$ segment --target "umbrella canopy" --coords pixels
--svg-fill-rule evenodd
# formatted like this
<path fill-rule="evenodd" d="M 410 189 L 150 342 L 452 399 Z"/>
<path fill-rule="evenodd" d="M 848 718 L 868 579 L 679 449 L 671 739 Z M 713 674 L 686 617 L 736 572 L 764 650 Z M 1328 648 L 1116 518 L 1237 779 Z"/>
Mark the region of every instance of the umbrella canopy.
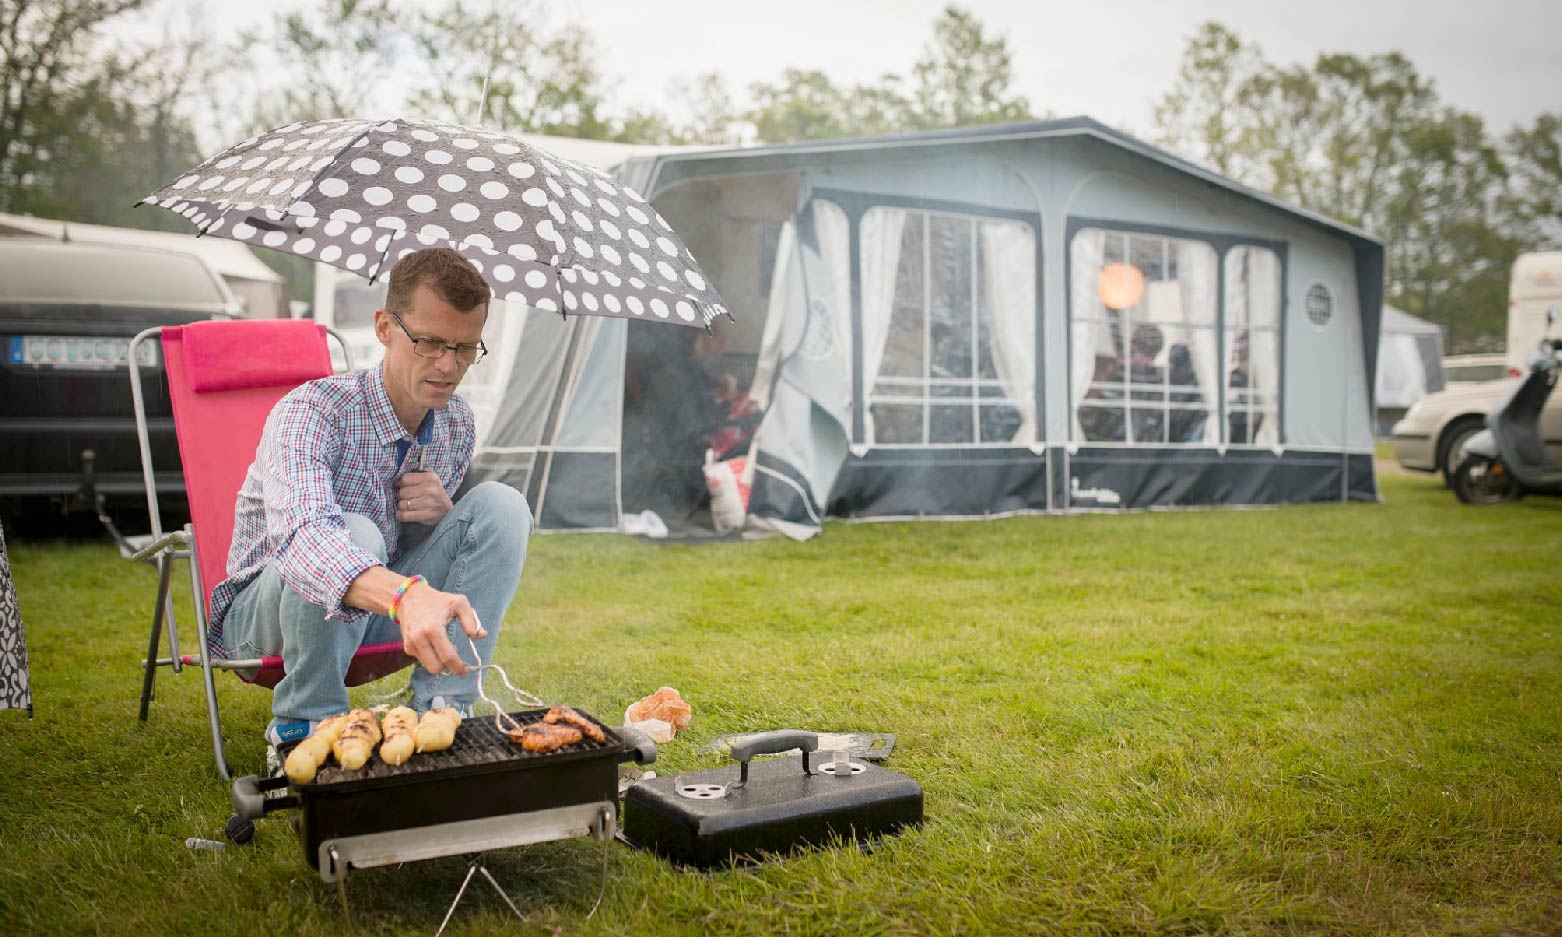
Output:
<path fill-rule="evenodd" d="M 663 218 L 637 193 L 596 168 L 558 157 L 498 132 L 399 117 L 391 120 L 329 119 L 291 124 L 250 138 L 221 153 L 142 200 L 182 214 L 207 234 L 219 235 L 321 261 L 374 280 L 401 256 L 426 247 L 452 247 L 472 262 L 500 298 L 544 310 L 705 326 L 728 311 L 692 256 Z"/>

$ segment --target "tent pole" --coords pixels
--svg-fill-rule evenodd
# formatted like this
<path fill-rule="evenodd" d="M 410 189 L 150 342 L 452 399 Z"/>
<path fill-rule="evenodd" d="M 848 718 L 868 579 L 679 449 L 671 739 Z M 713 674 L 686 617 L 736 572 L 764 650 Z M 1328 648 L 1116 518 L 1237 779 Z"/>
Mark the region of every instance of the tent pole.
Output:
<path fill-rule="evenodd" d="M 1349 424 L 1350 394 L 1352 383 L 1349 377 L 1346 382 L 1342 396 L 1342 405 L 1341 420 L 1342 430 L 1341 449 L 1342 469 L 1341 492 L 1341 503 L 1348 502 L 1349 468 L 1349 457 L 1350 453 L 1348 432 Z M 1358 320 L 1358 336 L 1360 334 Z"/>

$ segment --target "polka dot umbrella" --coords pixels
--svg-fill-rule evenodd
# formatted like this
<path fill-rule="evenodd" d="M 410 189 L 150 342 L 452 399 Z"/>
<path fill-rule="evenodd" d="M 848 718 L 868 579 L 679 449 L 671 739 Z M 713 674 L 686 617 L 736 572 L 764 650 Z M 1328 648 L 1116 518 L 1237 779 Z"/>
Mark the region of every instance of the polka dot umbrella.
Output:
<path fill-rule="evenodd" d="M 381 121 L 330 119 L 286 125 L 235 145 L 142 200 L 182 214 L 206 233 L 293 253 L 375 279 L 402 256 L 425 247 L 444 246 L 457 250 L 481 272 L 498 298 L 564 314 L 590 314 L 703 326 L 728 311 L 690 253 L 663 218 L 639 195 L 599 169 L 558 157 L 500 133 L 440 123 L 401 118 Z"/>

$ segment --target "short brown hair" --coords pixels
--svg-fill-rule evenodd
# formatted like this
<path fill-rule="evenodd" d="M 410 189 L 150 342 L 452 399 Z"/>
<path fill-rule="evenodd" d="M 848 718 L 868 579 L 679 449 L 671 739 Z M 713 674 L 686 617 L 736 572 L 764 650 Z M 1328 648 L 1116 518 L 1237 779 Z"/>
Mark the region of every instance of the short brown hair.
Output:
<path fill-rule="evenodd" d="M 486 304 L 491 299 L 491 289 L 473 265 L 456 251 L 445 246 L 416 251 L 403 257 L 395 263 L 390 272 L 386 308 L 397 315 L 404 315 L 410 310 L 413 294 L 418 284 L 426 284 L 445 302 L 456 309 L 465 312 Z"/>

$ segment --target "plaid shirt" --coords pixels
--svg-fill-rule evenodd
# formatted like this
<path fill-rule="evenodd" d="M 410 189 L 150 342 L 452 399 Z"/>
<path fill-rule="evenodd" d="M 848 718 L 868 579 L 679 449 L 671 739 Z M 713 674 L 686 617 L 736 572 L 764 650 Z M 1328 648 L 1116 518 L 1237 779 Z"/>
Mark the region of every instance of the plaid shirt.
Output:
<path fill-rule="evenodd" d="M 446 410 L 429 411 L 415 439 L 400 424 L 387 395 L 379 367 L 307 382 L 284 396 L 269 414 L 258 450 L 237 497 L 234 535 L 227 563 L 228 577 L 213 589 L 210 611 L 210 644 L 223 654 L 222 622 L 235 597 L 269 564 L 277 561 L 284 584 L 326 610 L 328 619 L 353 621 L 369 613 L 342 603 L 349 586 L 364 571 L 382 564 L 376 557 L 353 544 L 342 516 L 347 511 L 372 519 L 383 535 L 388 557 L 395 559 L 403 532 L 396 516 L 395 479 L 419 467 L 436 472 L 452 498 L 467 471 L 474 449 L 474 419 L 468 403 L 453 395 Z"/>

